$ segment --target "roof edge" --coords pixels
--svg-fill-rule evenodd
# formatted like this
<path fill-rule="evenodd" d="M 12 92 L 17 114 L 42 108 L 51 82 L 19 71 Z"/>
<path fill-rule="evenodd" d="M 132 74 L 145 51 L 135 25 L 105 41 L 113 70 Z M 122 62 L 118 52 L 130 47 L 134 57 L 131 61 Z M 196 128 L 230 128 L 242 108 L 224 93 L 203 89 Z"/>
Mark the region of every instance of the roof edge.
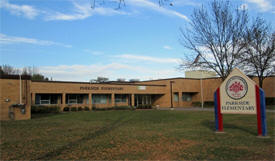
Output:
<path fill-rule="evenodd" d="M 140 86 L 161 86 L 165 87 L 166 85 L 149 84 L 131 83 L 129 82 L 130 83 L 126 82 L 128 83 L 117 83 L 109 82 L 111 83 L 106 82 L 102 83 L 95 83 L 85 82 L 69 81 L 50 81 L 36 80 L 32 80 L 32 82 L 45 83 L 69 83 L 80 84 L 95 85 L 125 85 Z"/>
<path fill-rule="evenodd" d="M 2 75 L 1 73 L 0 78 L 1 79 L 20 79 L 20 75 Z M 31 80 L 31 76 L 27 75 L 21 75 L 21 79 L 24 80 Z"/>

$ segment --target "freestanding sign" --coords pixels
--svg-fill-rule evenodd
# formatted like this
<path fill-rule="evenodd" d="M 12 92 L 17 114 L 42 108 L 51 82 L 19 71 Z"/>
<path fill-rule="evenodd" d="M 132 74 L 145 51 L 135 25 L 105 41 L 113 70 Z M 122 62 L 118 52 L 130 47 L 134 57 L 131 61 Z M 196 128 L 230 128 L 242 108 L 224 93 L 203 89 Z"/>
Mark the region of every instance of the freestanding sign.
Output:
<path fill-rule="evenodd" d="M 265 104 L 265 100 L 264 91 L 253 81 L 244 74 L 239 69 L 235 68 L 220 86 L 214 94 L 215 108 L 215 126 L 217 132 L 223 132 L 223 114 L 257 114 L 258 130 L 258 135 L 263 136 L 267 135 L 266 119 Z"/>

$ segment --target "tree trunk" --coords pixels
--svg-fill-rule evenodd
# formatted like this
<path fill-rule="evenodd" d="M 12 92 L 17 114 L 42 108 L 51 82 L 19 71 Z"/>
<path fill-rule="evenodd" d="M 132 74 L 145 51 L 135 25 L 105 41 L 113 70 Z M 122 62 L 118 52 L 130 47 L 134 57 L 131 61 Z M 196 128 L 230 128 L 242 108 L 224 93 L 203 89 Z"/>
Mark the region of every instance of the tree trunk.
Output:
<path fill-rule="evenodd" d="M 262 88 L 263 86 L 263 81 L 264 79 L 260 77 L 259 78 L 259 87 Z"/>

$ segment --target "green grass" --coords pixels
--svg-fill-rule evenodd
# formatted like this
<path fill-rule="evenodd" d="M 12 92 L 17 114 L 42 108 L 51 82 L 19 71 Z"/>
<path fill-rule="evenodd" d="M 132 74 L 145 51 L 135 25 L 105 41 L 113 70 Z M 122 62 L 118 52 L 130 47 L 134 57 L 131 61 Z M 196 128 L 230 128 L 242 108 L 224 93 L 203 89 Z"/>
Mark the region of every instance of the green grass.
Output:
<path fill-rule="evenodd" d="M 97 160 L 199 160 L 275 160 L 275 138 L 274 134 L 275 128 L 275 113 L 268 113 L 268 134 L 270 138 L 262 139 L 257 137 L 256 115 L 224 115 L 224 134 L 214 134 L 214 112 L 200 111 L 176 111 L 140 110 L 138 111 L 103 111 L 75 112 L 37 117 L 31 120 L 21 121 L 1 121 L 1 137 L 0 141 L 1 149 L 1 160 L 84 160 L 84 159 Z"/>

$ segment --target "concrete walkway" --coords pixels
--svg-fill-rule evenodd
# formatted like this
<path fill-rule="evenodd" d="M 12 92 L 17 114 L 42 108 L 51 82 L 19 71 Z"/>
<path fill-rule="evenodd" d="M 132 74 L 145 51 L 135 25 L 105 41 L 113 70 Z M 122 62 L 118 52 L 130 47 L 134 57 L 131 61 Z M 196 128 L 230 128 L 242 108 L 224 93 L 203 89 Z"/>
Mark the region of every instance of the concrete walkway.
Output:
<path fill-rule="evenodd" d="M 214 111 L 214 108 L 208 108 L 194 107 L 179 107 L 175 108 L 172 108 L 174 109 L 168 108 L 160 108 L 157 110 L 167 110 L 182 111 Z M 275 113 L 275 110 L 267 109 L 266 112 L 270 112 Z"/>

